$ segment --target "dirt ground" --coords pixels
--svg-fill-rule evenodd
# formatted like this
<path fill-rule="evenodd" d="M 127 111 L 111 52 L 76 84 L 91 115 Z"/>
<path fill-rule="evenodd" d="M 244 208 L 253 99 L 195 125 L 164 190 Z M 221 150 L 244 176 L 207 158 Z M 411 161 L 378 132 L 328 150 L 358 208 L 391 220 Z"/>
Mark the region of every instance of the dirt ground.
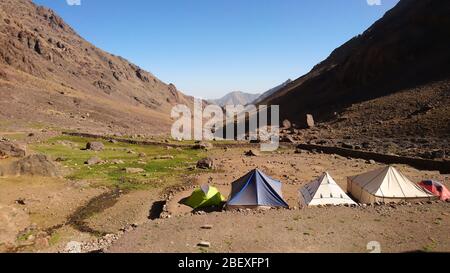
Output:
<path fill-rule="evenodd" d="M 337 183 L 345 190 L 347 186 L 347 177 L 384 167 L 386 165 L 380 164 L 368 164 L 365 160 L 355 159 L 351 159 L 336 155 L 332 155 L 313 153 L 305 151 L 300 154 L 296 154 L 293 149 L 284 148 L 277 152 L 268 154 L 263 154 L 257 157 L 249 157 L 243 156 L 247 149 L 243 148 L 235 148 L 237 149 L 218 150 L 212 151 L 210 156 L 214 159 L 218 172 L 201 176 L 197 180 L 199 184 L 210 184 L 218 188 L 225 197 L 229 196 L 231 189 L 231 183 L 244 175 L 253 169 L 258 168 L 270 176 L 283 182 L 283 196 L 287 203 L 292 207 L 299 207 L 300 196 L 299 195 L 299 189 L 308 183 L 314 180 L 326 171 L 330 173 Z M 431 171 L 420 171 L 405 165 L 397 165 L 395 166 L 414 182 L 419 182 L 425 179 L 434 179 L 450 185 L 450 176 Z M 184 198 L 189 197 L 193 190 L 188 190 L 176 194 L 174 198 L 168 203 L 168 210 L 174 215 L 185 215 L 191 212 L 190 208 L 178 203 Z"/>
<path fill-rule="evenodd" d="M 407 207 L 399 209 L 383 209 L 369 208 L 363 209 L 339 207 L 327 208 L 316 208 L 300 210 L 274 210 L 258 213 L 249 213 L 217 212 L 205 215 L 178 217 L 166 220 L 158 220 L 144 225 L 124 236 L 111 247 L 108 252 L 220 252 L 353 252 L 368 252 L 367 244 L 372 241 L 380 242 L 382 252 L 432 251 L 450 251 L 450 240 L 448 236 L 448 228 L 450 223 L 448 215 L 449 204 L 444 203 L 419 207 Z M 211 243 L 211 247 L 207 249 L 200 248 L 196 245 L 203 240 Z M 200 227 L 207 224 L 214 227 L 210 230 L 205 230 Z"/>
<path fill-rule="evenodd" d="M 380 242 L 382 251 L 391 252 L 420 251 L 450 251 L 450 241 L 448 230 L 450 224 L 449 203 L 388 207 L 352 208 L 339 207 L 313 208 L 289 210 L 282 209 L 263 212 L 215 212 L 204 215 L 192 215 L 190 209 L 178 202 L 189 195 L 191 191 L 179 192 L 169 203 L 167 208 L 175 217 L 171 219 L 149 222 L 123 237 L 107 251 L 112 252 L 302 252 L 368 252 L 367 244 L 372 241 Z M 368 164 L 364 161 L 344 158 L 339 156 L 307 153 L 297 154 L 290 150 L 283 150 L 278 153 L 264 155 L 257 157 L 242 157 L 244 149 L 215 150 L 211 154 L 221 172 L 205 175 L 198 178 L 199 184 L 208 182 L 217 187 L 226 197 L 230 193 L 230 183 L 252 169 L 257 167 L 283 182 L 283 191 L 286 201 L 293 207 L 299 207 L 298 189 L 318 176 L 324 171 L 329 171 L 338 183 L 345 189 L 347 176 L 375 169 L 384 166 L 377 164 Z M 422 172 L 407 166 L 398 166 L 412 181 L 417 182 L 425 178 L 439 179 L 449 185 L 449 177 L 441 175 L 437 172 Z M 211 248 L 207 249 L 196 247 L 201 240 L 211 242 Z M 202 229 L 202 225 L 213 225 L 213 229 L 209 230 Z"/>
<path fill-rule="evenodd" d="M 450 239 L 447 232 L 450 225 L 449 203 L 439 203 L 407 206 L 354 208 L 336 207 L 299 209 L 299 189 L 325 171 L 329 171 L 338 184 L 346 189 L 346 177 L 382 167 L 382 164 L 370 164 L 365 161 L 338 156 L 306 152 L 295 153 L 293 148 L 283 148 L 273 153 L 264 153 L 256 157 L 246 157 L 244 148 L 215 148 L 207 153 L 215 161 L 215 170 L 194 175 L 193 180 L 199 185 L 206 183 L 216 186 L 226 198 L 229 194 L 231 183 L 256 167 L 283 183 L 283 193 L 286 200 L 293 209 L 272 210 L 261 212 L 215 212 L 202 215 L 193 215 L 190 208 L 179 203 L 184 198 L 189 196 L 192 190 L 178 192 L 166 206 L 172 217 L 168 219 L 149 220 L 150 210 L 155 203 L 161 202 L 165 187 L 127 191 L 110 197 L 111 189 L 91 185 L 90 181 L 71 181 L 65 178 L 21 177 L 0 177 L 1 251 L 36 252 L 61 252 L 69 241 L 89 242 L 98 238 L 99 234 L 115 234 L 131 223 L 138 227 L 127 232 L 105 250 L 109 252 L 367 252 L 367 244 L 371 241 L 379 241 L 384 252 L 424 251 L 450 251 Z M 450 177 L 436 172 L 420 171 L 405 165 L 397 165 L 414 183 L 424 179 L 436 179 L 450 186 Z M 197 248 L 199 241 L 211 242 L 211 248 Z M 81 216 L 83 226 L 75 225 L 69 221 Z M 46 237 L 44 243 L 35 240 L 30 244 L 30 237 Z M 14 242 L 20 246 L 12 250 L 7 247 Z M 204 224 L 213 225 L 211 230 L 201 229 Z"/>
<path fill-rule="evenodd" d="M 50 243 L 39 246 L 30 246 L 28 238 L 31 235 L 36 237 L 37 233 L 45 231 L 66 222 L 68 217 L 80 206 L 95 196 L 102 193 L 105 190 L 98 188 L 90 188 L 86 183 L 80 182 L 71 182 L 61 178 L 33 177 L 0 177 L 0 215 L 5 221 L 0 225 L 0 229 L 4 229 L 7 236 L 2 236 L 0 247 L 0 251 L 5 251 L 7 247 L 17 241 L 20 250 L 28 251 L 27 249 L 35 251 L 42 249 L 50 248 L 52 243 L 59 243 L 62 234 L 57 233 L 44 235 Z M 3 223 L 6 223 L 10 227 L 4 228 Z"/>

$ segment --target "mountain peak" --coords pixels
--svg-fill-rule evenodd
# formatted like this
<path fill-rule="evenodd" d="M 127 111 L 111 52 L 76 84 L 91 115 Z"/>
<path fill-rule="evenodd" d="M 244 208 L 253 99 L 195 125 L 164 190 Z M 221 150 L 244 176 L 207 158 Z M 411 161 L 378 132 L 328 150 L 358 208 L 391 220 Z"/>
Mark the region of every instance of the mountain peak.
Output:
<path fill-rule="evenodd" d="M 260 96 L 259 94 L 255 94 L 247 93 L 240 91 L 234 91 L 227 94 L 223 97 L 219 99 L 213 100 L 209 100 L 210 103 L 215 104 L 216 104 L 222 107 L 228 105 L 246 105 L 250 103 Z"/>

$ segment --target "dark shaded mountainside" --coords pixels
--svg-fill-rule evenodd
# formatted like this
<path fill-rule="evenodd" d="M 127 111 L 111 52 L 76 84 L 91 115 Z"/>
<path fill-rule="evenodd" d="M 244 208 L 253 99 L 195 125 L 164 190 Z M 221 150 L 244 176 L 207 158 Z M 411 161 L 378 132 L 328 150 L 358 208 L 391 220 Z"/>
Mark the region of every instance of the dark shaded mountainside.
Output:
<path fill-rule="evenodd" d="M 375 23 L 366 31 L 335 50 L 326 60 L 314 67 L 312 71 L 291 83 L 260 103 L 263 104 L 280 105 L 281 117 L 295 122 L 303 127 L 306 113 L 312 113 L 317 121 L 328 123 L 329 129 L 324 134 L 346 137 L 358 135 L 367 136 L 393 137 L 398 135 L 443 136 L 448 139 L 450 133 L 450 1 L 442 0 L 401 0 L 396 7 L 386 13 L 384 17 Z"/>
<path fill-rule="evenodd" d="M 170 112 L 172 106 L 181 103 L 191 105 L 193 100 L 178 91 L 174 85 L 164 83 L 151 74 L 122 58 L 105 52 L 89 43 L 82 38 L 56 14 L 52 10 L 37 6 L 29 0 L 0 0 L 0 117 L 5 123 L 22 124 L 26 126 L 40 126 L 51 125 L 57 128 L 87 130 L 98 132 L 114 132 L 133 133 L 146 132 L 155 133 L 168 129 L 171 123 Z"/>

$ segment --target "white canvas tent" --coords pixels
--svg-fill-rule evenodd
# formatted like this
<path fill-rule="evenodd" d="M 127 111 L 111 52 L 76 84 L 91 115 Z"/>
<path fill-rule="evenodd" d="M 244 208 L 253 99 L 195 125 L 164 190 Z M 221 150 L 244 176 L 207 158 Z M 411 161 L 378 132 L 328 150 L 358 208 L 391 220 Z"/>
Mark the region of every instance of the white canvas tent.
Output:
<path fill-rule="evenodd" d="M 304 204 L 308 206 L 329 205 L 339 205 L 344 204 L 357 205 L 341 188 L 334 180 L 329 173 L 325 173 L 316 180 L 308 184 L 300 190 L 300 195 L 302 196 Z"/>
<path fill-rule="evenodd" d="M 368 203 L 383 202 L 388 203 L 406 201 L 420 201 L 433 199 L 433 196 L 422 189 L 417 185 L 412 182 L 400 172 L 392 166 L 389 166 L 384 168 L 375 170 L 370 172 L 348 178 L 347 190 L 353 197 L 357 199 L 362 203 Z"/>

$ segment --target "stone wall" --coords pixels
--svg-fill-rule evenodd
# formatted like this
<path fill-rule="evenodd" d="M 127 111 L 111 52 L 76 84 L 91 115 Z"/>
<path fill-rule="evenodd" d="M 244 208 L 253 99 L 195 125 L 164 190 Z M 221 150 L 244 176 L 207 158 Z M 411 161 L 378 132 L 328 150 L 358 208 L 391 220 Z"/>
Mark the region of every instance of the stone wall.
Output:
<path fill-rule="evenodd" d="M 316 145 L 310 144 L 300 144 L 296 146 L 299 149 L 311 151 L 314 150 L 328 154 L 335 154 L 346 157 L 358 158 L 368 160 L 374 160 L 381 163 L 388 164 L 405 164 L 418 169 L 421 170 L 438 171 L 443 174 L 450 174 L 450 161 L 442 161 L 408 157 L 394 155 L 390 155 L 371 152 L 358 150 L 354 150 L 336 147 Z"/>

